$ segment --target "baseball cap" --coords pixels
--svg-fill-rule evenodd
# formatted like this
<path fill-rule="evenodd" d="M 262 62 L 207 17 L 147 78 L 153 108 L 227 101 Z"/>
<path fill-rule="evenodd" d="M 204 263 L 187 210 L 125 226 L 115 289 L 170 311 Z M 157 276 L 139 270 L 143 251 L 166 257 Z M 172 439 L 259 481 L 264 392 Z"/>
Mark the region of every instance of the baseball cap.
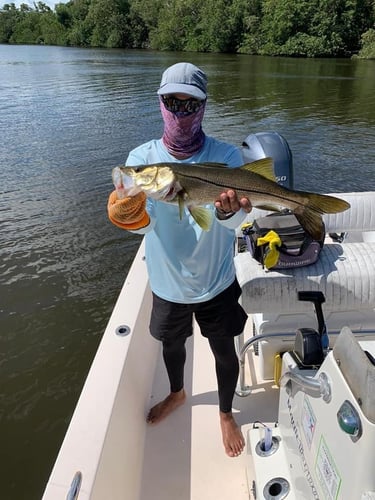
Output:
<path fill-rule="evenodd" d="M 203 71 L 193 64 L 185 62 L 181 62 L 171 66 L 165 70 L 162 76 L 160 87 L 157 92 L 159 95 L 163 95 L 179 93 L 183 93 L 201 100 L 207 99 L 207 76 Z"/>

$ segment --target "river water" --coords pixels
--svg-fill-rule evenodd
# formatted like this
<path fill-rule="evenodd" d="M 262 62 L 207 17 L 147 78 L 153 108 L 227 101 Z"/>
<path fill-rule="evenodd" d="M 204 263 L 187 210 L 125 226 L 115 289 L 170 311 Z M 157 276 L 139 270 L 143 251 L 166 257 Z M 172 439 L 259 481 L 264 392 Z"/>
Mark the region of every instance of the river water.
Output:
<path fill-rule="evenodd" d="M 106 218 L 106 202 L 111 189 L 111 168 L 124 162 L 131 148 L 162 133 L 156 92 L 162 70 L 177 61 L 188 60 L 201 66 L 209 74 L 209 100 L 204 124 L 205 132 L 240 145 L 247 134 L 274 129 L 286 138 L 293 152 L 296 188 L 325 192 L 375 190 L 375 61 L 281 59 L 238 55 L 188 54 L 0 45 L 0 425 L 0 456 L 1 500 L 32 500 L 40 498 L 95 352 L 140 239 L 112 226 Z"/>

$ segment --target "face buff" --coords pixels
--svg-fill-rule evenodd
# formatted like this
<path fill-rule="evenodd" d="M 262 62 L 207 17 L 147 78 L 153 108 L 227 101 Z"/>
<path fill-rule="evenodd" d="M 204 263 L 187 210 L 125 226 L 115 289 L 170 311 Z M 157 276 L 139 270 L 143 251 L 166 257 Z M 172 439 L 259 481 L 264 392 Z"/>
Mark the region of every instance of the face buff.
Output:
<path fill-rule="evenodd" d="M 205 135 L 202 129 L 202 123 L 205 110 L 205 100 L 202 104 L 195 112 L 188 113 L 184 113 L 168 111 L 165 106 L 162 99 L 160 99 L 160 108 L 164 123 L 164 132 L 162 138 L 164 144 L 171 155 L 178 159 L 185 159 L 190 157 L 202 148 L 205 139 Z"/>

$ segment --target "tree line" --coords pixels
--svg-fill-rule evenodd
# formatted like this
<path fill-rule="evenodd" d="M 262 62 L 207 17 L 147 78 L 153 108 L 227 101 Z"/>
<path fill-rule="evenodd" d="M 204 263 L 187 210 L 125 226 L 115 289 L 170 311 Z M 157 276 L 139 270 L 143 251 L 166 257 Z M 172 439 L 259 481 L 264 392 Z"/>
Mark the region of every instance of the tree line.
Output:
<path fill-rule="evenodd" d="M 278 56 L 315 57 L 355 57 L 375 58 L 375 0 L 125 0 L 71 0 L 67 3 L 58 3 L 53 10 L 41 1 L 34 3 L 34 8 L 22 3 L 18 9 L 14 3 L 5 3 L 0 11 L 0 43 L 23 44 L 41 44 L 88 47 L 127 48 L 149 48 L 158 50 L 238 53 Z"/>

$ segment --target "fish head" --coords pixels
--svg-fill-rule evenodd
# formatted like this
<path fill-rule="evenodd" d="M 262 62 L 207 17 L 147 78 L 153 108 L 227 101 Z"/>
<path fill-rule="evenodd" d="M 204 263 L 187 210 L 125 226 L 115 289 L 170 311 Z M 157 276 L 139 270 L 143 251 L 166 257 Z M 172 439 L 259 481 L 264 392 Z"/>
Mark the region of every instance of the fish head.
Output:
<path fill-rule="evenodd" d="M 146 165 L 147 166 L 131 167 L 120 167 L 122 184 L 128 195 L 133 196 L 140 192 L 144 192 L 146 196 L 158 200 L 170 201 L 175 197 L 178 190 L 176 178 L 172 170 L 168 166 Z"/>

